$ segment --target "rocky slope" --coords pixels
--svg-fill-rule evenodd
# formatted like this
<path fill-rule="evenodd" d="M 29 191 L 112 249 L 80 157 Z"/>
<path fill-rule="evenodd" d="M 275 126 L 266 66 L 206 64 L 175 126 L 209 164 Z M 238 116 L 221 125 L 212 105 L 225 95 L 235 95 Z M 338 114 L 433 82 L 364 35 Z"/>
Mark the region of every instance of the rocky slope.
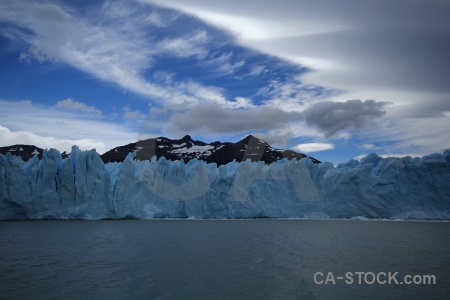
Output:
<path fill-rule="evenodd" d="M 267 143 L 250 135 L 240 141 L 235 143 L 227 142 L 222 143 L 218 141 L 208 144 L 201 141 L 195 141 L 188 134 L 181 139 L 174 140 L 162 137 L 140 141 L 139 142 L 117 147 L 100 156 L 105 163 L 110 162 L 123 162 L 128 154 L 136 152 L 136 158 L 139 160 L 147 160 L 156 155 L 157 158 L 164 157 L 170 160 L 182 160 L 186 163 L 195 158 L 202 160 L 208 163 L 215 163 L 219 166 L 224 165 L 235 160 L 239 162 L 249 159 L 252 161 L 263 161 L 268 164 L 286 158 L 290 159 L 295 158 L 299 159 L 307 157 L 314 163 L 321 163 L 316 159 L 308 156 L 291 150 L 282 150 L 273 148 Z"/>

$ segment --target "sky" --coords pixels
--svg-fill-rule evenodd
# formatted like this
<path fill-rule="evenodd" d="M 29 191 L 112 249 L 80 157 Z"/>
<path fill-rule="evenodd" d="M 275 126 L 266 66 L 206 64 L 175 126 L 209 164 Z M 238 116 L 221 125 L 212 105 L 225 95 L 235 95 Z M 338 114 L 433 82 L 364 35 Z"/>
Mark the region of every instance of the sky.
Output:
<path fill-rule="evenodd" d="M 439 0 L 340 0 L 218 1 L 214 0 L 58 1 L 25 1 L 1 0 L 0 5 L 0 146 L 27 144 L 69 152 L 73 144 L 83 149 L 96 149 L 101 154 L 117 146 L 156 136 L 180 138 L 187 134 L 204 142 L 223 141 L 235 142 L 251 134 L 266 141 L 274 147 L 302 152 L 324 161 L 339 163 L 375 152 L 382 156 L 421 156 L 450 149 L 450 2 Z"/>

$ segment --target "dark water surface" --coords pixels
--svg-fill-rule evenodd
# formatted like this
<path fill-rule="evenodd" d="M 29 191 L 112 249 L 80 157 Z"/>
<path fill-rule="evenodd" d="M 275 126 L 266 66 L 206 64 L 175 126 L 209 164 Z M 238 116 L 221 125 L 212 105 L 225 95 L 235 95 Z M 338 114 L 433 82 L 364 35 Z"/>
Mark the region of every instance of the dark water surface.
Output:
<path fill-rule="evenodd" d="M 450 291 L 450 222 L 418 222 L 283 220 L 172 220 L 148 221 L 124 220 L 120 221 L 44 221 L 0 222 L 0 299 L 449 299 Z M 397 278 L 401 281 L 404 275 L 436 275 L 436 285 L 357 284 L 358 278 L 355 273 L 353 284 L 347 284 L 342 280 L 320 285 L 314 283 L 313 277 L 316 272 L 333 272 L 334 277 L 359 272 L 399 272 Z M 317 278 L 325 280 L 325 276 Z"/>

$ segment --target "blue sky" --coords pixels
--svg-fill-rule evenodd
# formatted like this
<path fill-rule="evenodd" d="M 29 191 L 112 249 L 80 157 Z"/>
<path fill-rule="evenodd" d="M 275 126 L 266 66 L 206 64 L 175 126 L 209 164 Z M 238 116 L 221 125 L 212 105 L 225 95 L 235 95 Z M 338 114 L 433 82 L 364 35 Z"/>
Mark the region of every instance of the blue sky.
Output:
<path fill-rule="evenodd" d="M 352 1 L 348 0 L 290 1 L 206 1 L 201 0 L 181 1 L 7 1 L 0 2 L 0 146 L 22 143 L 66 151 L 75 143 L 83 149 L 95 148 L 102 153 L 116 146 L 155 136 L 179 138 L 187 134 L 204 141 L 237 141 L 249 134 L 262 138 L 275 147 L 300 151 L 322 160 L 337 163 L 373 152 L 386 156 L 420 156 L 450 148 L 450 58 L 450 4 L 446 1 Z"/>

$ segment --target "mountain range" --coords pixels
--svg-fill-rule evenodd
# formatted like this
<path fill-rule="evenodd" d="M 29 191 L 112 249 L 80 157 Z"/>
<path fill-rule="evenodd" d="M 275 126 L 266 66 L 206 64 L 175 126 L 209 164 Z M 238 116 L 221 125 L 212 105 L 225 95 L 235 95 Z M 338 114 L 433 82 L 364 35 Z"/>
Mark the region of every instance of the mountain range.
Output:
<path fill-rule="evenodd" d="M 182 160 L 186 163 L 195 158 L 210 163 L 215 163 L 219 166 L 224 165 L 235 160 L 239 162 L 249 159 L 252 161 L 263 161 L 267 164 L 286 158 L 290 160 L 294 158 L 299 159 L 306 157 L 310 159 L 313 163 L 320 163 L 320 161 L 307 155 L 290 150 L 285 150 L 273 148 L 266 142 L 251 135 L 235 143 L 229 142 L 222 142 L 216 141 L 210 144 L 201 141 L 193 140 L 189 134 L 180 139 L 170 139 L 165 137 L 161 137 L 143 140 L 125 145 L 116 147 L 102 154 L 101 157 L 104 163 L 113 162 L 123 162 L 128 154 L 135 152 L 137 160 L 150 160 L 155 154 L 157 158 L 164 157 L 169 160 Z M 36 154 L 40 160 L 42 157 L 43 149 L 32 145 L 25 145 L 19 144 L 5 147 L 0 147 L 0 154 L 4 155 L 9 152 L 13 155 L 18 156 L 24 161 L 27 161 Z M 66 158 L 70 154 L 61 153 L 62 158 Z"/>

